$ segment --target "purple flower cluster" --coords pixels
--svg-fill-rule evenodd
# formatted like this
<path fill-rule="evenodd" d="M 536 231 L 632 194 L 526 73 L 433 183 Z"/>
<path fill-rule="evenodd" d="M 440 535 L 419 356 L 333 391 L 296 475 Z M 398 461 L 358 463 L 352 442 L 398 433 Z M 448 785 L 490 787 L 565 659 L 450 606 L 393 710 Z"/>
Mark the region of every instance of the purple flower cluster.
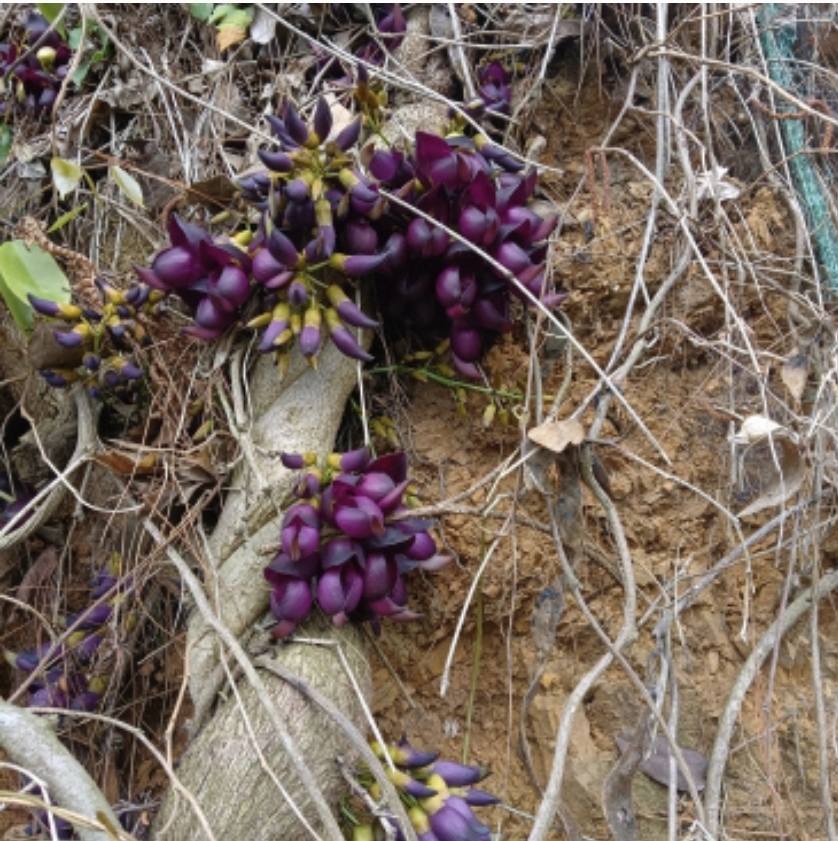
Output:
<path fill-rule="evenodd" d="M 115 555 L 95 577 L 91 585 L 90 597 L 92 602 L 90 607 L 76 614 L 64 617 L 61 624 L 70 632 L 62 644 L 46 643 L 33 649 L 19 652 L 5 650 L 4 657 L 9 664 L 22 671 L 40 673 L 29 685 L 29 706 L 86 711 L 92 711 L 98 706 L 108 685 L 108 675 L 88 673 L 97 653 L 106 636 L 106 625 L 111 619 L 117 606 L 131 590 L 131 582 L 118 576 L 119 557 Z"/>
<path fill-rule="evenodd" d="M 419 617 L 408 609 L 404 575 L 415 567 L 434 572 L 451 562 L 451 557 L 437 554 L 436 544 L 428 532 L 433 522 L 408 515 L 404 497 L 408 486 L 406 453 L 398 452 L 372 460 L 368 448 L 330 456 L 324 469 L 317 468 L 314 455 L 283 454 L 282 462 L 289 469 L 308 468 L 294 490 L 299 500 L 288 508 L 283 517 L 280 537 L 281 549 L 263 572 L 271 587 L 270 608 L 278 622 L 273 634 L 280 639 L 290 635 L 317 602 L 338 627 L 349 621 L 371 621 L 377 630 L 381 615 L 403 622 Z"/>
<path fill-rule="evenodd" d="M 157 254 L 150 268 L 135 269 L 144 283 L 158 291 L 177 294 L 189 308 L 196 323 L 187 330 L 200 338 L 215 339 L 237 322 L 244 310 L 259 312 L 246 327 L 262 330 L 259 351 L 277 353 L 282 362 L 294 341 L 314 365 L 326 334 L 344 355 L 364 361 L 372 359 L 356 339 L 356 330 L 378 326 L 348 296 L 351 279 L 377 277 L 380 304 L 390 317 L 408 322 L 422 332 L 449 332 L 455 368 L 465 377 L 480 377 L 477 365 L 486 347 L 501 333 L 511 330 L 510 299 L 534 296 L 546 306 L 555 307 L 567 296 L 553 292 L 546 281 L 547 240 L 557 220 L 540 216 L 527 206 L 536 187 L 536 172 L 522 173 L 522 165 L 484 136 L 417 134 L 413 151 L 365 149 L 359 166 L 350 153 L 361 137 L 362 123 L 374 124 L 381 103 L 362 67 L 354 93 L 363 115 L 334 132 L 332 112 L 325 99 L 318 100 L 310 127 L 291 103 L 285 103 L 280 116 L 267 117 L 280 148 L 258 152 L 267 169 L 240 180 L 242 196 L 260 211 L 258 227 L 246 253 L 236 242 L 213 240 L 206 231 L 172 216 L 169 231 L 172 245 Z M 483 87 L 496 105 L 508 92 L 502 67 L 488 66 Z M 394 193 L 400 203 L 388 200 L 381 186 Z M 474 250 L 488 254 L 495 266 Z"/>
<path fill-rule="evenodd" d="M 410 821 L 420 841 L 490 841 L 490 829 L 474 815 L 471 807 L 493 805 L 500 801 L 494 795 L 472 788 L 488 775 L 489 769 L 438 759 L 438 754 L 417 751 L 405 744 L 382 746 L 376 742 L 371 744 L 373 751 L 381 758 L 387 753 L 396 767 L 396 772 L 389 771 L 388 775 L 404 800 Z M 353 828 L 353 841 L 371 841 L 383 834 L 384 827 L 361 822 Z M 379 787 L 370 775 L 361 780 L 373 798 L 380 799 Z M 396 839 L 403 839 L 404 835 L 396 825 Z M 379 817 L 374 820 L 380 823 L 389 819 Z"/>
<path fill-rule="evenodd" d="M 205 340 L 217 339 L 237 321 L 241 308 L 249 299 L 251 290 L 249 277 L 251 262 L 248 254 L 232 241 L 215 241 L 203 228 L 186 222 L 173 213 L 169 218 L 168 231 L 172 245 L 162 250 L 154 257 L 150 268 L 134 267 L 143 284 L 165 294 L 175 293 L 189 308 L 195 323 L 184 330 L 188 333 Z"/>
<path fill-rule="evenodd" d="M 405 231 L 400 259 L 381 266 L 380 296 L 389 315 L 412 323 L 421 330 L 431 330 L 441 322 L 448 322 L 454 366 L 466 377 L 479 377 L 478 361 L 495 335 L 511 330 L 510 295 L 527 300 L 517 286 L 465 243 L 480 248 L 515 277 L 518 283 L 547 307 L 556 307 L 567 295 L 550 291 L 545 278 L 548 238 L 556 224 L 556 218 L 542 218 L 527 206 L 536 185 L 536 171 L 521 175 L 522 165 L 482 135 L 472 139 L 461 135 L 445 138 L 417 131 L 414 154 L 408 156 L 397 150 L 374 152 L 368 168 L 379 181 L 421 211 L 425 216 L 399 211 Z M 459 234 L 463 241 L 450 237 L 439 223 Z"/>
<path fill-rule="evenodd" d="M 0 115 L 5 116 L 13 111 L 25 111 L 36 117 L 49 115 L 69 68 L 72 52 L 54 30 L 47 32 L 49 25 L 45 18 L 33 10 L 27 17 L 21 42 L 0 44 L 0 74 L 4 82 L 0 92 L 6 95 L 0 102 Z M 36 50 L 30 49 L 44 36 Z"/>
<path fill-rule="evenodd" d="M 45 316 L 63 321 L 66 326 L 52 330 L 55 340 L 64 349 L 66 362 L 61 366 L 38 371 L 51 387 L 65 388 L 76 382 L 81 382 L 93 398 L 100 399 L 107 393 L 128 402 L 134 394 L 138 382 L 143 376 L 143 371 L 132 359 L 131 355 L 136 347 L 146 346 L 152 342 L 140 320 L 140 315 L 155 314 L 164 294 L 143 284 L 124 291 L 115 288 L 98 278 L 96 284 L 103 298 L 103 307 L 100 311 L 38 298 L 30 294 L 29 301 L 35 311 Z"/>

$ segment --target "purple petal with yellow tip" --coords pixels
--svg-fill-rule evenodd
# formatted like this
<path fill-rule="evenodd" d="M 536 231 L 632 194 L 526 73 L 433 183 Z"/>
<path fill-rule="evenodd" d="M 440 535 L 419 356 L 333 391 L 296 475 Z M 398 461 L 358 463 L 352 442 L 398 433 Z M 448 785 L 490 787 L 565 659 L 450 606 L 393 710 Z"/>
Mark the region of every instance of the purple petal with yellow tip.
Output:
<path fill-rule="evenodd" d="M 267 247 L 270 253 L 280 265 L 288 269 L 294 268 L 299 260 L 299 254 L 296 248 L 288 237 L 283 234 L 277 227 L 273 227 L 267 241 Z"/>
<path fill-rule="evenodd" d="M 423 768 L 429 765 L 439 757 L 439 752 L 427 752 L 416 750 L 405 743 L 401 743 L 398 747 L 389 748 L 391 757 L 396 764 L 402 767 L 415 769 L 416 768 Z"/>
<path fill-rule="evenodd" d="M 305 458 L 302 454 L 296 453 L 286 453 L 284 452 L 280 454 L 280 461 L 286 468 L 295 470 L 302 469 L 306 464 Z"/>
<path fill-rule="evenodd" d="M 330 327 L 330 335 L 333 342 L 340 352 L 346 356 L 360 361 L 367 362 L 371 361 L 375 358 L 362 348 L 346 327 L 338 326 Z"/>
<path fill-rule="evenodd" d="M 92 629 L 100 626 L 107 622 L 113 614 L 113 606 L 107 602 L 97 604 L 90 608 L 77 614 L 72 614 L 66 617 L 64 621 L 65 627 L 72 630 L 83 630 Z"/>
<path fill-rule="evenodd" d="M 469 819 L 446 802 L 441 808 L 429 816 L 429 822 L 432 830 L 440 841 L 475 841 L 479 836 Z"/>
<path fill-rule="evenodd" d="M 301 203 L 306 201 L 311 197 L 309 185 L 303 178 L 296 178 L 285 185 L 284 191 L 287 198 L 291 201 L 297 203 Z"/>
<path fill-rule="evenodd" d="M 308 358 L 315 356 L 320 349 L 321 341 L 321 334 L 319 328 L 307 324 L 302 330 L 299 336 L 299 345 L 301 353 Z"/>
<path fill-rule="evenodd" d="M 474 806 L 478 807 L 495 805 L 501 802 L 500 798 L 487 792 L 481 791 L 476 789 L 470 788 L 462 795 L 462 799 L 470 806 Z"/>
<path fill-rule="evenodd" d="M 61 306 L 57 302 L 39 298 L 28 292 L 27 297 L 31 306 L 37 312 L 48 317 L 60 317 L 61 313 Z"/>
<path fill-rule="evenodd" d="M 53 335 L 57 343 L 67 348 L 72 348 L 79 347 L 83 342 L 85 337 L 83 337 L 80 333 L 70 330 L 71 331 L 61 330 L 53 330 Z"/>
<path fill-rule="evenodd" d="M 437 793 L 435 790 L 426 786 L 417 780 L 413 779 L 408 779 L 400 788 L 407 794 L 417 798 L 423 798 L 434 797 Z"/>
<path fill-rule="evenodd" d="M 275 172 L 285 173 L 290 172 L 293 168 L 293 162 L 291 158 L 287 153 L 280 151 L 260 150 L 258 152 L 258 156 L 267 168 Z"/>
<path fill-rule="evenodd" d="M 441 760 L 434 763 L 430 771 L 440 776 L 449 787 L 459 787 L 475 785 L 485 778 L 490 773 L 488 769 L 482 766 L 471 766 L 445 760 Z"/>
<path fill-rule="evenodd" d="M 339 132 L 334 141 L 337 148 L 342 151 L 346 151 L 355 145 L 359 139 L 362 125 L 362 117 L 358 116 L 347 126 Z"/>
<path fill-rule="evenodd" d="M 333 122 L 332 112 L 325 98 L 321 97 L 318 101 L 313 118 L 313 123 L 314 131 L 321 144 L 326 141 L 331 131 Z"/>
<path fill-rule="evenodd" d="M 364 447 L 338 454 L 337 455 L 337 461 L 338 465 L 342 471 L 351 472 L 364 471 L 370 462 L 371 456 L 369 447 Z"/>
<path fill-rule="evenodd" d="M 92 659 L 101 644 L 104 640 L 104 636 L 100 634 L 93 634 L 85 637 L 71 649 L 73 654 L 81 663 L 87 663 Z"/>
<path fill-rule="evenodd" d="M 302 119 L 294 106 L 290 102 L 286 102 L 283 112 L 282 118 L 286 129 L 291 138 L 299 145 L 305 144 L 308 139 L 309 130 L 306 124 Z"/>
<path fill-rule="evenodd" d="M 141 379 L 144 375 L 143 370 L 137 366 L 126 361 L 125 363 L 121 364 L 118 370 L 119 375 L 124 378 L 130 380 L 134 380 Z"/>

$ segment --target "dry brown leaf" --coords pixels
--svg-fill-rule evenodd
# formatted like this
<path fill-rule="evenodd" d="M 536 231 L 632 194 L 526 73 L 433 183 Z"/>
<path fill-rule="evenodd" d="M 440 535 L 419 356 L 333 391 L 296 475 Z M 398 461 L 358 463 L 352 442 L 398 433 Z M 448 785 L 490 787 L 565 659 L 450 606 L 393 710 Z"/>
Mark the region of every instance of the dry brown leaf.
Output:
<path fill-rule="evenodd" d="M 121 475 L 138 476 L 148 476 L 154 473 L 157 463 L 157 453 L 151 452 L 141 458 L 118 450 L 112 450 L 97 454 L 93 458 L 100 464 Z"/>
<path fill-rule="evenodd" d="M 585 440 L 586 432 L 580 421 L 574 418 L 570 418 L 562 421 L 548 421 L 528 431 L 527 435 L 530 440 L 540 446 L 557 453 L 561 453 L 570 445 L 578 446 Z"/>
<path fill-rule="evenodd" d="M 218 29 L 216 39 L 219 50 L 221 52 L 242 41 L 247 37 L 248 31 L 237 26 L 226 25 Z"/>

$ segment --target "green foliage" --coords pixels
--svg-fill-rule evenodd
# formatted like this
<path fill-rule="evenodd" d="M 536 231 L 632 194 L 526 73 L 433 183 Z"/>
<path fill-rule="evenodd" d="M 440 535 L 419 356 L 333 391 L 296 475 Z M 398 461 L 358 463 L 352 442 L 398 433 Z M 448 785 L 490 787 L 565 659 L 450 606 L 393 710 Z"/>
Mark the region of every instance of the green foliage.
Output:
<path fill-rule="evenodd" d="M 108 37 L 95 23 L 88 21 L 87 32 L 81 27 L 75 28 L 68 33 L 68 45 L 75 51 L 83 48 L 85 39 L 95 39 L 97 44 L 95 48 L 79 65 L 73 75 L 72 80 L 76 85 L 81 85 L 95 63 L 103 62 L 110 58 L 111 52 L 111 45 Z"/>
<path fill-rule="evenodd" d="M 0 293 L 19 327 L 26 332 L 31 330 L 33 323 L 33 311 L 27 297 L 28 294 L 59 303 L 69 303 L 71 295 L 70 284 L 66 276 L 51 255 L 36 246 L 29 248 L 22 240 L 11 240 L 0 246 Z"/>
<path fill-rule="evenodd" d="M 61 229 L 78 216 L 87 210 L 88 205 L 86 203 L 78 205 L 69 211 L 61 215 L 47 230 L 47 234 L 53 233 Z"/>
<path fill-rule="evenodd" d="M 190 15 L 201 22 L 207 22 L 213 11 L 214 3 L 188 3 Z"/>

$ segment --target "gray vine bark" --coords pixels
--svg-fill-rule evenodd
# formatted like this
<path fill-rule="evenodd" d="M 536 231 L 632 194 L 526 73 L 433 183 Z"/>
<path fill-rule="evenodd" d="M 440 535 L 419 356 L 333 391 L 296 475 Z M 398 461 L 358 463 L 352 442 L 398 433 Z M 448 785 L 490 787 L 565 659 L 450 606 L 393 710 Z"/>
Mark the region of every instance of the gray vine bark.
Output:
<path fill-rule="evenodd" d="M 297 804 L 304 819 L 320 830 L 312 798 L 324 798 L 332 807 L 345 789 L 336 759 L 355 755 L 339 728 L 290 685 L 265 672 L 261 673 L 275 705 L 319 785 L 319 792 L 306 792 L 287 761 L 280 740 L 253 688 L 243 681 L 238 684 L 236 698 L 220 667 L 218 638 L 200 611 L 194 611 L 188 628 L 190 689 L 196 708 L 197 732 L 176 771 L 182 783 L 197 799 L 217 839 L 240 838 L 256 841 L 312 837 L 288 802 Z M 276 455 L 281 451 L 327 453 L 331 451 L 348 396 L 356 384 L 356 364 L 328 345 L 321 354 L 316 372 L 297 353 L 282 384 L 270 359 L 260 359 L 250 381 L 252 427 L 240 430 L 244 450 L 250 454 L 235 475 L 222 515 L 208 542 L 207 594 L 223 623 L 239 638 L 267 611 L 268 589 L 261 574 L 268 558 L 258 550 L 279 540 L 279 511 L 287 504 L 296 474 L 283 468 Z M 294 642 L 277 647 L 276 655 L 287 669 L 335 703 L 347 718 L 364 730 L 361 705 L 333 649 Z M 369 666 L 360 633 L 354 628 L 334 629 L 330 623 L 314 616 L 299 628 L 300 635 L 338 640 L 360 687 L 369 692 Z M 169 841 L 191 841 L 205 837 L 190 808 L 170 793 L 155 824 L 155 837 Z"/>

